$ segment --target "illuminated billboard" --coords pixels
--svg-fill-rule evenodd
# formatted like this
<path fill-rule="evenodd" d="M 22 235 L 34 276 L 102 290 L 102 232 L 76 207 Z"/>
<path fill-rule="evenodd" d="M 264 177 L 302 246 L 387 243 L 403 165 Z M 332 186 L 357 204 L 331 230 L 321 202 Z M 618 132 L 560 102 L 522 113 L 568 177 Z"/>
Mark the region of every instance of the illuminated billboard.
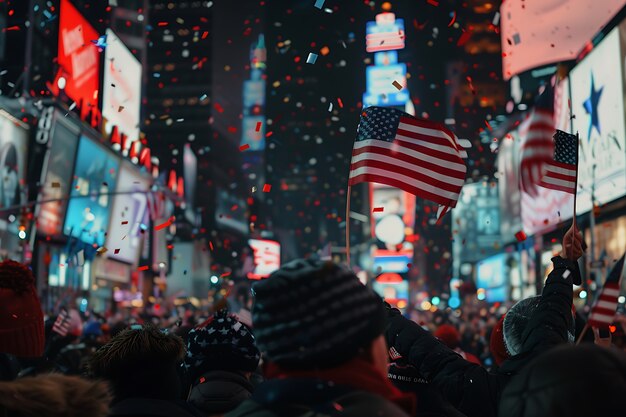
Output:
<path fill-rule="evenodd" d="M 622 8 L 626 4 L 626 0 L 527 0 L 525 1 L 503 1 L 500 10 L 503 65 L 503 75 L 506 80 L 521 72 L 547 64 L 575 59 L 583 48 Z"/>
<path fill-rule="evenodd" d="M 27 199 L 26 188 L 28 184 L 27 175 L 28 126 L 14 118 L 3 110 L 0 110 L 0 224 L 0 230 L 6 230 L 17 231 L 19 221 L 5 221 L 12 216 L 19 216 L 19 210 L 15 207 L 25 204 Z M 7 210 L 10 206 L 14 209 Z"/>
<path fill-rule="evenodd" d="M 508 284 L 509 280 L 506 271 L 506 261 L 507 259 L 505 254 L 498 254 L 478 263 L 477 270 L 476 284 L 479 294 L 484 291 L 486 301 L 491 303 L 508 301 Z"/>
<path fill-rule="evenodd" d="M 580 135 L 577 211 L 578 215 L 588 211 L 592 208 L 591 195 L 593 186 L 596 200 L 601 205 L 623 196 L 626 192 L 626 130 L 624 112 L 624 85 L 623 78 L 624 70 L 622 63 L 625 55 L 620 48 L 619 29 L 615 28 L 571 71 L 572 109 L 576 116 L 573 120 L 574 131 L 578 131 Z"/>
<path fill-rule="evenodd" d="M 367 22 L 366 27 L 366 51 L 369 53 L 383 51 L 397 50 L 405 48 L 405 40 L 404 23 L 403 19 L 395 19 L 394 13 L 380 13 L 376 18 L 376 22 Z"/>
<path fill-rule="evenodd" d="M 392 306 L 402 309 L 406 308 L 408 304 L 409 292 L 409 283 L 396 273 L 383 273 L 376 278 L 373 282 L 373 289 L 388 303 Z"/>
<path fill-rule="evenodd" d="M 404 105 L 409 99 L 409 92 L 405 89 L 400 90 L 394 85 L 399 84 L 406 87 L 406 79 L 407 69 L 405 63 L 383 66 L 370 66 L 366 68 L 366 92 L 363 98 L 364 106 L 395 106 Z"/>
<path fill-rule="evenodd" d="M 255 106 L 263 106 L 265 103 L 265 81 L 261 79 L 253 79 L 244 81 L 243 90 L 243 104 L 244 108 L 249 108 Z"/>
<path fill-rule="evenodd" d="M 253 250 L 254 256 L 254 262 L 255 266 L 254 271 L 248 274 L 248 279 L 259 279 L 266 278 L 280 267 L 280 244 L 275 241 L 260 239 L 249 239 L 248 243 Z"/>
<path fill-rule="evenodd" d="M 107 254 L 109 258 L 136 265 L 143 241 L 147 235 L 145 232 L 149 223 L 149 215 L 147 199 L 147 194 L 150 190 L 150 180 L 147 176 L 140 173 L 137 167 L 125 163 L 120 167 L 118 183 L 113 201 L 106 241 L 106 246 L 109 250 Z"/>
<path fill-rule="evenodd" d="M 59 24 L 58 59 L 59 70 L 54 81 L 51 85 L 52 90 L 57 96 L 59 92 L 60 78 L 64 78 L 65 82 L 64 90 L 65 94 L 81 106 L 98 108 L 99 68 L 99 50 L 91 41 L 99 39 L 99 35 L 96 31 L 68 0 L 61 0 Z"/>
<path fill-rule="evenodd" d="M 105 50 L 105 58 L 102 115 L 107 120 L 106 127 L 107 134 L 111 132 L 113 126 L 117 126 L 120 133 L 126 134 L 131 141 L 139 140 L 139 132 L 141 100 L 142 68 L 139 62 L 112 30 L 107 29 L 107 46 Z"/>

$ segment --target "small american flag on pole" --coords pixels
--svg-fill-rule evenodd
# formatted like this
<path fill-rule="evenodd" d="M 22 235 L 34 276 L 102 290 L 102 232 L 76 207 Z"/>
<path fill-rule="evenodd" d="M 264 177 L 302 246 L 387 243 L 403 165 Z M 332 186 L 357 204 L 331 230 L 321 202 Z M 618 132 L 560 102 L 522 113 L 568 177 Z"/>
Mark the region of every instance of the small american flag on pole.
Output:
<path fill-rule="evenodd" d="M 603 287 L 596 301 L 591 310 L 588 321 L 588 325 L 595 327 L 607 327 L 613 322 L 618 304 L 618 299 L 620 292 L 621 279 L 623 275 L 625 254 L 621 259 L 616 263 L 609 274 Z"/>
<path fill-rule="evenodd" d="M 554 134 L 554 156 L 553 160 L 544 164 L 543 171 L 543 175 L 539 183 L 542 187 L 566 192 L 572 194 L 576 195 L 578 156 L 578 137 L 559 130 Z"/>
<path fill-rule="evenodd" d="M 67 335 L 69 331 L 69 313 L 65 310 L 61 310 L 61 311 L 52 327 L 52 331 L 58 334 L 63 337 Z"/>
<path fill-rule="evenodd" d="M 437 123 L 419 119 L 394 108 L 368 107 L 363 111 L 359 125 L 357 138 L 353 149 L 349 180 L 349 187 L 364 182 L 374 182 L 389 185 L 446 207 L 455 207 L 466 176 L 466 167 L 462 158 L 467 154 L 459 144 L 459 140 L 451 131 Z"/>

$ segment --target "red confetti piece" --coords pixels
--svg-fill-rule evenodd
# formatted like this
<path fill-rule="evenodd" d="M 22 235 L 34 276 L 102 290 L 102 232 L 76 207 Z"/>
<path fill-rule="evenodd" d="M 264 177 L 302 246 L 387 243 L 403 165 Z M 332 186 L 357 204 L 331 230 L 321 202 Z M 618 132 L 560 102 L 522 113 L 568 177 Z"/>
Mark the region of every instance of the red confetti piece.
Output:
<path fill-rule="evenodd" d="M 7 28 L 6 27 L 5 31 L 13 31 L 20 30 L 20 27 L 18 26 L 12 26 Z"/>
<path fill-rule="evenodd" d="M 265 137 L 269 137 L 273 135 L 273 132 L 272 131 L 268 132 L 265 136 Z"/>
<path fill-rule="evenodd" d="M 343 108 L 343 103 L 341 99 L 342 98 L 337 98 L 337 102 L 338 102 L 340 108 Z"/>
<path fill-rule="evenodd" d="M 219 113 L 223 113 L 224 111 L 223 107 L 218 103 L 215 103 L 214 105 L 215 111 L 216 109 Z"/>
<path fill-rule="evenodd" d="M 239 148 L 240 151 L 244 151 L 250 148 L 250 145 L 248 144 L 243 144 L 245 145 L 241 145 Z"/>
<path fill-rule="evenodd" d="M 527 238 L 527 236 L 523 230 L 521 230 L 515 234 L 515 238 L 516 238 L 518 242 L 522 242 L 526 240 Z"/>
<path fill-rule="evenodd" d="M 220 278 L 227 277 L 231 275 L 231 272 L 226 272 L 222 274 L 221 273 Z"/>
<path fill-rule="evenodd" d="M 262 126 L 262 122 L 257 122 L 256 125 L 255 131 L 258 132 L 259 132 Z"/>
<path fill-rule="evenodd" d="M 158 21 L 157 26 L 161 27 L 168 26 L 168 22 L 159 22 Z"/>
<path fill-rule="evenodd" d="M 206 31 L 204 32 L 203 33 L 201 38 L 203 39 L 206 39 L 209 34 L 209 33 L 210 32 Z"/>
<path fill-rule="evenodd" d="M 384 207 L 375 207 L 374 209 L 373 207 L 373 212 L 382 212 L 384 211 Z"/>
<path fill-rule="evenodd" d="M 270 192 L 272 186 L 269 184 L 264 184 L 262 191 L 265 192 Z"/>
<path fill-rule="evenodd" d="M 460 38 L 459 38 L 457 42 L 457 46 L 463 46 L 468 41 L 471 36 L 471 32 L 469 31 L 464 31 Z"/>
<path fill-rule="evenodd" d="M 427 3 L 433 6 L 437 7 L 439 4 L 439 2 L 435 0 L 427 0 Z"/>
<path fill-rule="evenodd" d="M 399 90 L 402 90 L 403 86 L 398 82 L 394 80 L 392 84 L 393 84 L 393 86 Z"/>
<path fill-rule="evenodd" d="M 456 20 L 456 13 L 454 10 L 452 18 L 448 25 L 448 27 L 451 27 L 454 23 Z"/>
<path fill-rule="evenodd" d="M 212 243 L 213 242 L 209 241 L 209 246 L 211 251 L 213 251 L 214 248 Z"/>
<path fill-rule="evenodd" d="M 205 383 L 206 380 L 205 377 L 200 377 L 199 381 L 201 384 Z"/>
<path fill-rule="evenodd" d="M 114 252 L 114 254 L 118 254 L 120 251 L 120 249 L 115 249 Z"/>
<path fill-rule="evenodd" d="M 121 224 L 124 225 L 128 224 L 130 222 L 126 221 L 122 221 Z"/>
<path fill-rule="evenodd" d="M 174 217 L 170 217 L 167 221 L 159 225 L 155 226 L 155 230 L 158 231 L 163 229 L 171 225 L 174 220 Z"/>
<path fill-rule="evenodd" d="M 140 266 L 139 268 L 138 266 L 138 271 L 144 271 L 149 270 L 149 266 Z"/>

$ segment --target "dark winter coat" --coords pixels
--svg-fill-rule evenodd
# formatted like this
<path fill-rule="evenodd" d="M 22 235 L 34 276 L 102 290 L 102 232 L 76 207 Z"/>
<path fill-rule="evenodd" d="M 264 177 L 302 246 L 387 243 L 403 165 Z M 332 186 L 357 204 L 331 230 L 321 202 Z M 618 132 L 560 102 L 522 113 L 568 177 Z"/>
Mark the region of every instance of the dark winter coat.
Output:
<path fill-rule="evenodd" d="M 160 400 L 148 398 L 129 398 L 112 404 L 108 417 L 204 417 L 201 413 L 190 405 L 181 400 Z"/>
<path fill-rule="evenodd" d="M 500 403 L 500 417 L 576 417 L 599 416 L 622 416 L 626 414 L 624 395 L 626 391 L 626 353 L 589 344 L 578 346 L 561 346 L 541 355 L 525 367 L 518 375 L 513 378 L 504 391 Z"/>
<path fill-rule="evenodd" d="M 204 416 L 221 415 L 234 409 L 245 400 L 252 395 L 253 387 L 247 377 L 242 373 L 223 371 L 211 371 L 203 374 L 199 379 L 200 380 L 191 390 L 189 397 L 187 401 L 203 413 Z"/>
<path fill-rule="evenodd" d="M 420 374 L 434 386 L 438 388 L 446 400 L 469 417 L 496 417 L 500 396 L 509 379 L 533 358 L 553 347 L 568 342 L 568 333 L 573 321 L 571 309 L 573 292 L 572 280 L 579 272 L 578 266 L 559 257 L 553 258 L 554 268 L 547 279 L 540 302 L 524 331 L 522 353 L 504 362 L 501 368 L 495 373 L 491 373 L 481 366 L 465 360 L 415 323 L 403 317 L 398 310 L 391 309 L 386 334 L 388 345 L 395 348 L 407 363 L 417 368 Z M 570 273 L 563 276 L 569 268 Z"/>
<path fill-rule="evenodd" d="M 327 416 L 350 417 L 365 417 L 374 416 L 397 417 L 410 417 L 396 405 L 377 395 L 343 386 L 330 384 L 323 381 L 311 379 L 276 379 L 266 381 L 257 388 L 251 399 L 247 400 L 232 412 L 227 414 L 226 417 L 289 417 L 310 416 L 323 417 Z"/>

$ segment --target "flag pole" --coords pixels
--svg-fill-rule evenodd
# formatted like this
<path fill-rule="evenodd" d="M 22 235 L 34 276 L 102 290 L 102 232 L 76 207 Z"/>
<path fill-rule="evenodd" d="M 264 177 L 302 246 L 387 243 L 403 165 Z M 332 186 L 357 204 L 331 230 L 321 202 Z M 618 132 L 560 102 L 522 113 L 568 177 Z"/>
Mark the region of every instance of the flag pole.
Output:
<path fill-rule="evenodd" d="M 590 326 L 588 322 L 585 325 L 578 338 L 576 341 L 575 345 L 579 345 L 583 339 Z"/>
<path fill-rule="evenodd" d="M 576 177 L 574 189 L 573 215 L 572 218 L 572 226 L 574 230 L 574 234 L 578 233 L 577 232 L 576 213 L 577 199 L 578 177 L 579 155 L 579 135 L 576 131 Z M 574 236 L 572 236 L 572 241 L 570 257 L 571 255 L 572 257 L 574 248 L 573 249 Z"/>
<path fill-rule="evenodd" d="M 350 211 L 351 189 L 351 185 L 348 185 L 347 191 L 346 204 L 346 233 L 345 231 L 346 239 L 346 256 L 348 267 L 352 268 L 351 267 L 350 250 L 351 252 L 350 245 Z"/>

